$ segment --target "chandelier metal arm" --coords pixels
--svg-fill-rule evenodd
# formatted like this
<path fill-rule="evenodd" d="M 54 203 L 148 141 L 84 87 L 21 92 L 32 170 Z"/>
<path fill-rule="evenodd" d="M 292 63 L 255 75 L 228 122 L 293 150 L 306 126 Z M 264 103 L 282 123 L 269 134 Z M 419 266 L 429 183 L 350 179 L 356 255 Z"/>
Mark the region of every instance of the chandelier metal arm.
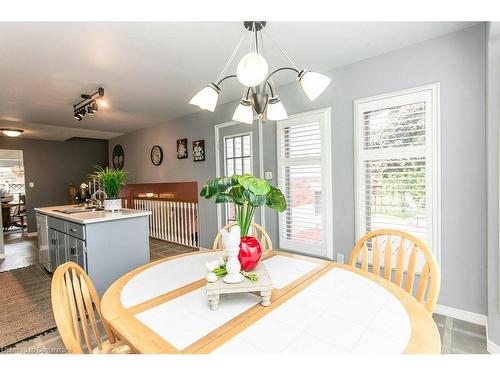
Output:
<path fill-rule="evenodd" d="M 295 72 L 298 74 L 300 74 L 302 72 L 297 69 L 293 67 L 283 67 L 275 70 L 269 74 L 264 82 L 264 87 L 267 83 L 268 84 L 269 79 L 275 74 L 281 71 L 288 70 L 290 70 Z"/>
<path fill-rule="evenodd" d="M 238 76 L 234 75 L 230 75 L 226 76 L 222 78 L 216 82 L 215 82 L 218 87 L 223 81 L 224 81 L 230 78 L 235 78 Z"/>

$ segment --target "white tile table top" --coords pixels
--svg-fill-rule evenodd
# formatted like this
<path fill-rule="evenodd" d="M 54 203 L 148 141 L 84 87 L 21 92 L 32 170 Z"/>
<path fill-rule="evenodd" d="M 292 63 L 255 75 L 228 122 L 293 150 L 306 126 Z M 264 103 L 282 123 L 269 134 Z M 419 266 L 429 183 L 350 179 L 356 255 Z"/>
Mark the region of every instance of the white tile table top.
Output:
<path fill-rule="evenodd" d="M 207 271 L 204 265 L 206 261 L 214 260 L 219 258 L 220 252 L 213 252 L 197 253 L 187 256 L 183 256 L 165 261 L 147 269 L 132 278 L 126 283 L 121 292 L 121 302 L 123 307 L 128 308 L 139 304 L 199 280 L 205 278 Z M 263 261 L 270 277 L 272 281 L 273 287 L 281 289 L 295 280 L 318 266 L 317 262 L 309 261 L 280 255 L 276 255 Z"/>
<path fill-rule="evenodd" d="M 305 289 L 279 306 L 215 350 L 214 353 L 235 353 L 246 354 L 249 347 L 253 352 L 268 353 L 300 354 L 371 353 L 403 353 L 408 343 L 412 332 L 411 323 L 405 309 L 394 295 L 381 286 L 361 276 L 340 268 L 334 268 Z"/>

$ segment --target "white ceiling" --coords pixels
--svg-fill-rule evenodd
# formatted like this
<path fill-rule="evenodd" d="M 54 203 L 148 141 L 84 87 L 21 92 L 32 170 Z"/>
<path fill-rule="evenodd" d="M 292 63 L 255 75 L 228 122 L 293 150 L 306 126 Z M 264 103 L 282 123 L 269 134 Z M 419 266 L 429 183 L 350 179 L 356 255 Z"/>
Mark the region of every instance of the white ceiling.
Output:
<path fill-rule="evenodd" d="M 157 125 L 198 110 L 187 103 L 194 93 L 211 80 L 215 80 L 244 31 L 241 22 L 90 23 L 0 23 L 0 126 L 26 128 L 24 137 L 60 139 L 78 136 L 109 138 L 143 128 Z M 473 24 L 464 22 L 406 22 L 402 23 L 378 22 L 272 22 L 265 28 L 299 66 L 322 72 L 461 29 Z M 99 86 L 104 86 L 109 108 L 79 122 L 72 117 L 72 105 L 78 101 L 80 93 L 94 93 Z M 265 35 L 264 53 L 271 69 L 288 63 Z M 227 102 L 241 97 L 242 87 L 234 80 L 224 82 L 220 102 Z M 294 80 L 293 74 L 282 73 L 275 83 L 282 84 Z M 248 38 L 235 61 L 248 50 Z"/>

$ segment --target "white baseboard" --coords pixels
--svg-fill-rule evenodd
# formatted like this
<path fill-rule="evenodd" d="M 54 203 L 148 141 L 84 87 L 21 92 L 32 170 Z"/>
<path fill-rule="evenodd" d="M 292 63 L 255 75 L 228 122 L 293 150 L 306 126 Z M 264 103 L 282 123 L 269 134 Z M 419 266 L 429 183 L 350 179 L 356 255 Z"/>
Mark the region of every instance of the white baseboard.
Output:
<path fill-rule="evenodd" d="M 459 309 L 441 305 L 437 304 L 434 312 L 438 314 L 443 315 L 462 320 L 472 323 L 484 326 L 488 325 L 487 324 L 487 316 L 480 314 Z"/>
<path fill-rule="evenodd" d="M 487 351 L 491 354 L 500 354 L 500 346 L 494 343 L 490 340 L 487 340 Z"/>
<path fill-rule="evenodd" d="M 6 257 L 4 253 L 1 253 L 0 255 L 0 259 L 4 259 Z"/>
<path fill-rule="evenodd" d="M 36 232 L 27 232 L 27 236 L 30 237 L 35 237 L 39 234 Z"/>

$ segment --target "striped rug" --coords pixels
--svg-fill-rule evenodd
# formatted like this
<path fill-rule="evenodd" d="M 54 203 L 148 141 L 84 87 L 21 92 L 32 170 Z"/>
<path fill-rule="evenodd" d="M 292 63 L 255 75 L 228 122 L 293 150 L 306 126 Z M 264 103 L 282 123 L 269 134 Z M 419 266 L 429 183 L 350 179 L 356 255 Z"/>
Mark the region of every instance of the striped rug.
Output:
<path fill-rule="evenodd" d="M 31 338 L 55 328 L 55 323 L 52 311 L 50 291 L 51 289 L 51 280 L 50 276 L 47 272 L 36 265 L 32 265 L 27 267 L 4 272 L 0 273 L 0 351 L 4 350 L 15 343 Z"/>

